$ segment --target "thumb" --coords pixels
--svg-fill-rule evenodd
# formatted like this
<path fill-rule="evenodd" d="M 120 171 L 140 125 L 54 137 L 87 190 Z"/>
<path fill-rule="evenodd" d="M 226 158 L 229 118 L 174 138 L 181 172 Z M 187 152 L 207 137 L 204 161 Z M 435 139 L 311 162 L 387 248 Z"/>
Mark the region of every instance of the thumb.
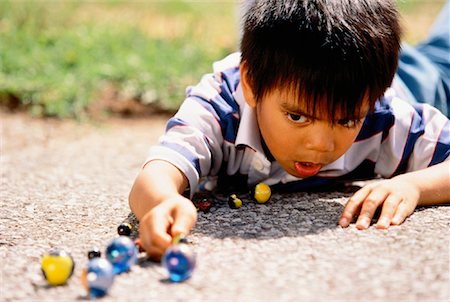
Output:
<path fill-rule="evenodd" d="M 189 213 L 184 212 L 182 209 L 178 209 L 174 211 L 173 216 L 174 221 L 173 222 L 170 233 L 171 233 L 172 237 L 174 237 L 180 234 L 182 234 L 187 235 L 193 227 L 195 223 L 197 215 L 197 212 Z"/>

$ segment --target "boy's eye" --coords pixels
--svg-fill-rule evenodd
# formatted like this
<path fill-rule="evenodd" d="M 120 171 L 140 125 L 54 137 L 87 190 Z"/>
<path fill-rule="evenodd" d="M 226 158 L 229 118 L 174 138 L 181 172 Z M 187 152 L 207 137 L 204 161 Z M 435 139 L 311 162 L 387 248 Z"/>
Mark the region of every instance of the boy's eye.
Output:
<path fill-rule="evenodd" d="M 359 120 L 343 119 L 338 121 L 338 124 L 343 126 L 347 128 L 352 128 L 356 126 L 359 122 Z"/>
<path fill-rule="evenodd" d="M 297 114 L 287 113 L 288 119 L 294 122 L 299 123 L 304 123 L 308 121 L 307 117 L 303 116 L 304 115 Z"/>

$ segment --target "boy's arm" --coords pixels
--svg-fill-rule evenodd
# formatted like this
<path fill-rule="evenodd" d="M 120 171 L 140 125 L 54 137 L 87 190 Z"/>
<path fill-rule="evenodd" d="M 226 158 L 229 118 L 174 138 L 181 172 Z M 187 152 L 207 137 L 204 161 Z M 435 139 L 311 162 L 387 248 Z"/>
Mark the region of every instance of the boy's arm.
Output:
<path fill-rule="evenodd" d="M 450 203 L 450 160 L 441 163 L 422 170 L 406 173 L 393 178 L 369 184 L 358 191 L 350 198 L 339 220 L 339 224 L 343 227 L 347 227 L 355 215 L 359 216 L 355 226 L 359 229 L 364 229 L 368 227 L 377 207 L 382 206 L 382 211 L 377 223 L 377 228 L 386 228 L 390 225 L 397 225 L 402 223 L 408 216 L 412 214 L 417 205 L 428 205 Z"/>
<path fill-rule="evenodd" d="M 404 178 L 404 180 L 412 183 L 419 189 L 420 195 L 418 205 L 422 206 L 427 205 L 444 204 L 450 202 L 450 160 L 446 161 L 423 170 L 411 172 L 403 175 L 397 176 Z"/>
<path fill-rule="evenodd" d="M 134 183 L 129 196 L 129 204 L 131 209 L 139 220 L 150 210 L 161 202 L 175 195 L 179 195 L 187 186 L 187 181 L 181 171 L 171 164 L 165 161 L 159 160 L 155 160 L 147 163 L 142 170 L 141 170 Z"/>
<path fill-rule="evenodd" d="M 180 233 L 187 234 L 194 225 L 197 217 L 197 212 L 191 201 L 181 195 L 187 186 L 187 180 L 183 173 L 177 168 L 168 162 L 160 160 L 154 160 L 146 164 L 137 177 L 129 195 L 129 206 L 140 222 L 140 237 L 142 245 L 150 257 L 156 260 L 160 258 L 165 249 L 171 244 L 172 237 Z"/>

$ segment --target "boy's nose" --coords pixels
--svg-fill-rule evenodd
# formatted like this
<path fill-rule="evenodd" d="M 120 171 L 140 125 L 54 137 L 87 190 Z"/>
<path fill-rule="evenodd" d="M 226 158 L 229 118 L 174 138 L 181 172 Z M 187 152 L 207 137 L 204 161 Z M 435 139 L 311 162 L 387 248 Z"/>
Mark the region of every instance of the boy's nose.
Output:
<path fill-rule="evenodd" d="M 331 152 L 335 150 L 334 132 L 332 127 L 325 123 L 321 123 L 317 122 L 313 127 L 309 133 L 308 137 L 306 138 L 305 147 L 310 150 L 320 152 Z"/>

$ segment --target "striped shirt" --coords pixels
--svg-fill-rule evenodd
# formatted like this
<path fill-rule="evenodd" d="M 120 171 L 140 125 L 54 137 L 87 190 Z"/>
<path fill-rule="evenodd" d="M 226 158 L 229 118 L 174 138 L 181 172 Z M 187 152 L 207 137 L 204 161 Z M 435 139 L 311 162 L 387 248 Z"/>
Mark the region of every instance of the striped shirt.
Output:
<path fill-rule="evenodd" d="M 271 162 L 264 153 L 254 110 L 248 106 L 243 96 L 239 73 L 240 53 L 235 53 L 213 64 L 213 73 L 204 75 L 198 85 L 187 88 L 187 95 L 179 110 L 167 123 L 165 133 L 160 139 L 159 144 L 151 148 L 146 162 L 153 160 L 163 160 L 171 163 L 181 170 L 188 179 L 191 195 L 195 192 L 201 180 L 206 178 L 213 179 L 216 175 L 245 176 L 246 185 L 253 185 L 260 182 L 289 191 L 305 190 L 337 180 L 373 177 L 377 175 L 387 178 L 403 173 L 422 169 L 449 159 L 450 151 L 450 121 L 438 110 L 426 104 L 409 104 L 401 99 L 402 92 L 395 78 L 393 88 L 388 89 L 385 95 L 377 101 L 374 111 L 367 116 L 355 141 L 345 154 L 331 164 L 324 166 L 316 176 L 304 179 L 297 178 L 284 171 L 275 161 Z"/>

